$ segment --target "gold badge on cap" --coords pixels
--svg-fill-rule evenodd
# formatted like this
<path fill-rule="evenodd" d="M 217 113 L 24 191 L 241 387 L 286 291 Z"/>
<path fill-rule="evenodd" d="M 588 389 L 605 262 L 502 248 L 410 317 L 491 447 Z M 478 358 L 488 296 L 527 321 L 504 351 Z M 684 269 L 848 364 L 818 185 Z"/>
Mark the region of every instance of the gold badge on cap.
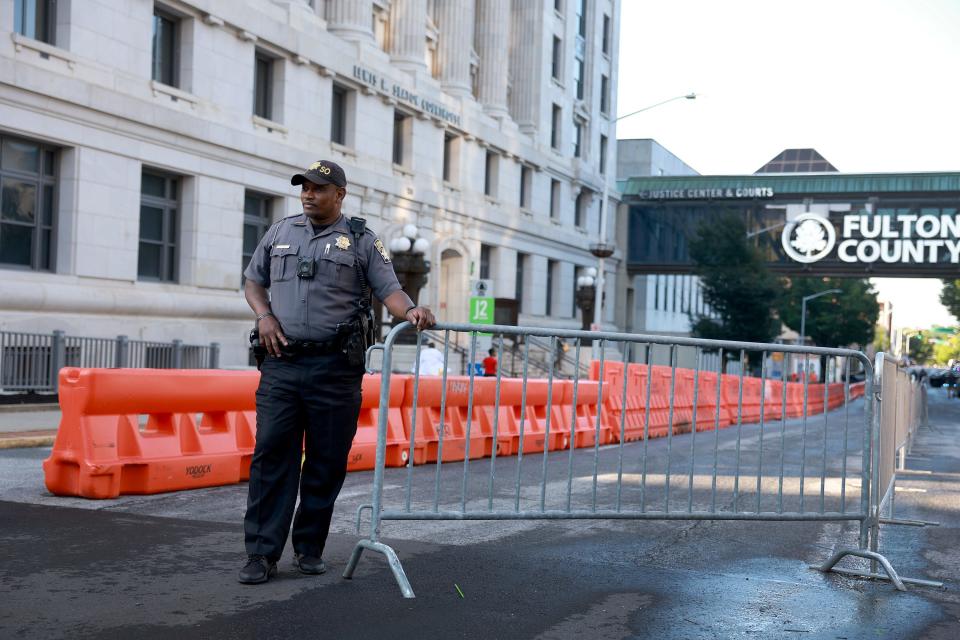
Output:
<path fill-rule="evenodd" d="M 340 235 L 336 240 L 335 244 L 338 249 L 342 250 L 346 250 L 351 246 L 349 240 L 346 236 Z"/>
<path fill-rule="evenodd" d="M 385 263 L 390 263 L 391 261 L 389 256 L 381 240 L 377 238 L 374 242 L 374 246 L 380 254 L 382 258 Z"/>
<path fill-rule="evenodd" d="M 317 171 L 326 175 L 330 175 L 331 169 L 323 164 L 318 160 L 309 166 L 308 170 Z"/>

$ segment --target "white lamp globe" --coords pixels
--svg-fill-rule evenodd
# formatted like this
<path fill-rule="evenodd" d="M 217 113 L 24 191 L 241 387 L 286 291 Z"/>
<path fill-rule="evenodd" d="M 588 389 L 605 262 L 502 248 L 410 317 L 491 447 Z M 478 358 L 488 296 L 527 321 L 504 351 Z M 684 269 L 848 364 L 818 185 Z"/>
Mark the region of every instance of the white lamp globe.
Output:
<path fill-rule="evenodd" d="M 588 267 L 585 271 L 585 275 L 592 279 L 596 277 L 597 275 L 597 269 L 593 267 Z"/>
<path fill-rule="evenodd" d="M 418 233 L 418 228 L 413 224 L 409 223 L 404 226 L 402 232 L 404 236 L 412 241 L 417 237 Z"/>
<path fill-rule="evenodd" d="M 411 247 L 411 243 L 410 239 L 403 237 L 397 237 L 392 239 L 390 243 L 390 251 L 394 253 L 400 253 L 408 251 Z"/>
<path fill-rule="evenodd" d="M 413 243 L 412 248 L 413 252 L 419 254 L 425 254 L 428 250 L 430 245 L 429 241 L 425 238 L 417 238 Z"/>

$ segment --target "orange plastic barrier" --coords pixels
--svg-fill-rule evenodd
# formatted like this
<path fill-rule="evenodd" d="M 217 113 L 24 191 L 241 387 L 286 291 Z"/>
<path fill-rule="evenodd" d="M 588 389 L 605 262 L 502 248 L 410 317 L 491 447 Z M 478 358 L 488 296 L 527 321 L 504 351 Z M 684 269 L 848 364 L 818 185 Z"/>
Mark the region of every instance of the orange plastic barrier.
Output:
<path fill-rule="evenodd" d="M 501 393 L 501 421 L 498 427 L 498 455 L 515 455 L 519 453 L 522 439 L 524 454 L 543 452 L 545 445 L 549 451 L 563 447 L 563 434 L 558 431 L 558 423 L 562 423 L 562 415 L 558 415 L 558 389 L 555 384 L 549 410 L 551 416 L 549 437 L 546 433 L 549 389 L 547 379 L 528 379 L 527 383 L 525 409 L 523 403 L 522 380 L 510 380 L 511 384 L 503 386 Z M 523 430 L 521 439 L 521 425 Z"/>
<path fill-rule="evenodd" d="M 348 458 L 348 471 L 371 470 L 375 467 L 381 381 L 380 375 L 364 375 L 362 385 L 362 401 L 357 430 Z M 387 439 L 385 467 L 400 467 L 406 464 L 409 453 L 409 431 L 405 429 L 401 410 L 407 383 L 412 376 L 406 375 L 392 374 L 389 399 L 387 427 Z M 423 464 L 423 448 L 414 446 L 414 464 Z"/>
<path fill-rule="evenodd" d="M 443 462 L 463 460 L 466 452 L 468 416 L 470 424 L 470 459 L 488 456 L 492 448 L 492 430 L 486 413 L 479 407 L 494 404 L 496 378 L 475 377 L 473 381 L 474 389 L 473 410 L 470 414 L 470 376 L 447 376 L 446 405 L 442 406 L 443 376 L 421 376 L 418 391 L 415 430 L 415 447 L 422 450 L 424 462 L 436 462 L 440 454 Z M 408 438 L 414 423 L 413 393 L 414 379 L 411 375 L 405 380 L 403 402 L 401 410 L 404 429 Z M 440 435 L 441 421 L 443 430 L 442 455 L 440 451 Z M 422 454 L 415 452 L 415 463 Z"/>
<path fill-rule="evenodd" d="M 563 393 L 560 405 L 562 421 L 567 429 L 566 434 L 569 438 L 569 426 L 574 425 L 575 436 L 574 447 L 593 447 L 598 440 L 600 445 L 606 445 L 614 442 L 613 429 L 606 412 L 601 411 L 598 419 L 597 411 L 598 403 L 603 404 L 599 399 L 600 392 L 599 383 L 595 381 L 581 380 L 577 383 L 576 396 L 576 403 L 574 407 L 574 386 L 572 382 L 568 382 L 563 388 Z M 604 385 L 603 396 L 608 397 L 609 389 Z"/>
<path fill-rule="evenodd" d="M 722 428 L 730 424 L 722 403 L 723 399 L 721 394 L 720 406 L 717 402 L 717 389 L 718 375 L 714 372 L 700 370 L 698 378 L 696 404 L 697 408 L 696 417 L 696 431 L 705 431 L 712 430 L 717 426 Z M 684 402 L 689 401 L 691 417 L 692 418 L 693 395 L 695 371 L 688 369 L 677 369 L 678 387 L 684 388 Z M 687 395 L 686 389 L 690 390 Z"/>
<path fill-rule="evenodd" d="M 54 494 L 104 499 L 124 494 L 146 494 L 235 483 L 247 479 L 255 438 L 255 391 L 259 381 L 259 372 L 205 370 L 96 369 L 65 368 L 60 371 L 60 402 L 62 417 L 51 455 L 43 464 L 47 489 Z M 146 424 L 141 427 L 140 416 L 146 416 Z"/>

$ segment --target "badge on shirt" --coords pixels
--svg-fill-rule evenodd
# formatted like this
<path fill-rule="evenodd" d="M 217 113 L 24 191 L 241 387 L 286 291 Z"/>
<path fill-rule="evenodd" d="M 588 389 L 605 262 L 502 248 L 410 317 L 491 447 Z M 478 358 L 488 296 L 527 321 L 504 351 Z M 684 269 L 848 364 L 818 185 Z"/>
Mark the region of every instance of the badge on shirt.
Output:
<path fill-rule="evenodd" d="M 390 263 L 391 261 L 389 256 L 381 240 L 377 238 L 374 242 L 374 246 L 380 254 L 382 258 L 385 263 Z"/>
<path fill-rule="evenodd" d="M 342 250 L 346 250 L 350 247 L 350 243 L 349 239 L 345 236 L 341 235 L 336 240 L 335 244 L 338 249 Z"/>

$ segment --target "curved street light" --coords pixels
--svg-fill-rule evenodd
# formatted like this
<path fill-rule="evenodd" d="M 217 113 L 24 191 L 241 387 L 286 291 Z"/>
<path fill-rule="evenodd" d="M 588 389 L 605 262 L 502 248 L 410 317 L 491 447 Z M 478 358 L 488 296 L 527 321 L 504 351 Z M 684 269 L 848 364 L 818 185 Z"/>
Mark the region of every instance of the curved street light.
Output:
<path fill-rule="evenodd" d="M 803 345 L 805 340 L 805 324 L 806 306 L 808 301 L 829 294 L 841 294 L 843 290 L 834 288 L 835 289 L 830 289 L 806 296 L 805 295 L 802 299 L 801 324 L 798 342 L 799 345 Z"/>
<path fill-rule="evenodd" d="M 602 306 L 605 283 L 605 259 L 613 254 L 614 250 L 612 246 L 607 243 L 607 210 L 609 194 L 609 177 L 607 173 L 603 176 L 603 189 L 600 212 L 599 242 L 590 247 L 591 252 L 598 260 L 597 264 L 596 289 L 594 304 L 596 324 L 603 324 L 603 311 Z M 623 119 L 677 100 L 693 100 L 697 98 L 697 93 L 691 92 L 670 98 L 617 117 L 608 122 L 612 125 Z M 611 135 L 607 135 L 606 148 L 601 149 L 602 157 L 606 158 L 606 173 L 610 171 L 611 156 L 608 152 Z M 593 359 L 598 358 L 598 344 L 595 340 L 593 347 Z M 614 172 L 617 172 L 614 158 Z"/>

